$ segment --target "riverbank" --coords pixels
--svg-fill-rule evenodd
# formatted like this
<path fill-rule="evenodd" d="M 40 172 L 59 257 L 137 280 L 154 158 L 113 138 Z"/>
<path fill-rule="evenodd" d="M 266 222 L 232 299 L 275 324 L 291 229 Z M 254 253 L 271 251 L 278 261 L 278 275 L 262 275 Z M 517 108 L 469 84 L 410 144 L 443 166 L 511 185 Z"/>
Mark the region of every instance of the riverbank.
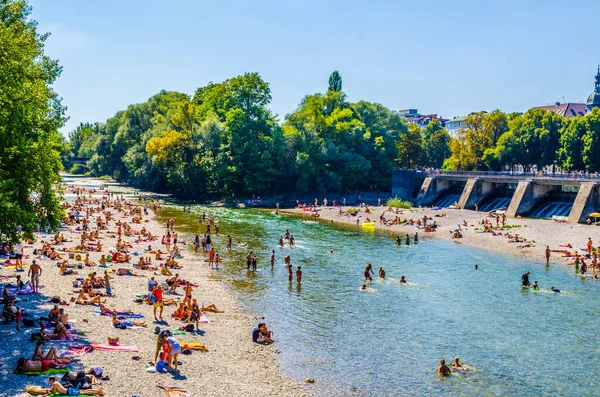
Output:
<path fill-rule="evenodd" d="M 600 227 L 582 224 L 560 223 L 555 221 L 538 219 L 519 219 L 509 218 L 506 222 L 507 228 L 497 231 L 505 234 L 518 235 L 522 242 L 511 242 L 507 235 L 495 236 L 490 233 L 484 233 L 481 221 L 487 218 L 495 227 L 496 221 L 485 213 L 470 210 L 454 209 L 433 210 L 429 208 L 415 208 L 411 210 L 400 210 L 399 214 L 392 213 L 383 207 L 370 207 L 370 213 L 365 213 L 364 208 L 355 216 L 339 215 L 339 207 L 320 207 L 318 220 L 326 222 L 331 222 L 356 227 L 359 216 L 361 225 L 367 218 L 376 222 L 375 229 L 389 234 L 394 237 L 403 235 L 403 241 L 406 234 L 413 236 L 418 232 L 421 239 L 440 238 L 451 240 L 458 244 L 464 244 L 500 253 L 507 253 L 518 257 L 525 258 L 544 264 L 546 246 L 555 251 L 567 250 L 574 254 L 576 252 L 583 254 L 589 238 L 593 241 L 594 247 L 600 247 Z M 388 219 L 393 219 L 397 216 L 401 219 L 416 220 L 425 216 L 432 218 L 428 223 L 436 222 L 438 226 L 435 232 L 426 232 L 414 225 L 407 224 L 388 226 L 379 223 L 382 214 Z M 550 262 L 565 265 L 572 265 L 573 260 L 564 253 L 552 252 Z M 279 211 L 312 218 L 312 213 L 296 208 Z M 459 239 L 452 239 L 452 232 L 460 226 L 463 237 Z M 569 244 L 574 248 L 565 248 Z"/>
<path fill-rule="evenodd" d="M 152 275 L 161 283 L 166 282 L 167 276 L 154 275 L 154 271 L 137 269 L 133 267 L 149 244 L 153 250 L 165 249 L 159 238 L 167 231 L 156 220 L 149 204 L 149 215 L 143 216 L 140 224 L 132 223 L 132 214 L 110 208 L 115 218 L 106 230 L 98 232 L 105 254 L 115 249 L 117 242 L 115 221 L 128 222 L 136 232 L 143 227 L 158 239 L 152 242 L 135 242 L 136 235 L 122 237 L 128 244 L 132 258 L 130 262 L 109 264 L 107 269 L 95 266 L 76 270 L 78 275 L 61 276 L 55 262 L 34 254 L 33 250 L 52 239 L 53 235 L 38 233 L 36 243 L 26 247 L 24 264 L 29 265 L 34 258 L 42 265 L 40 294 L 22 295 L 17 305 L 39 316 L 46 316 L 54 305 L 46 300 L 54 295 L 68 301 L 77 296 L 72 282 L 95 270 L 101 278 L 105 269 L 112 276 L 111 285 L 115 297 L 106 297 L 106 307 L 120 311 L 130 310 L 142 315 L 149 327 L 145 328 L 120 330 L 112 327 L 110 317 L 94 315 L 95 306 L 70 304 L 64 308 L 79 336 L 74 342 L 51 342 L 46 344 L 45 351 L 54 345 L 62 353 L 70 346 L 92 343 L 107 343 L 107 337 L 120 337 L 120 345 L 137 346 L 138 352 L 95 351 L 78 357 L 78 362 L 71 365 L 73 370 L 87 369 L 93 366 L 102 366 L 110 380 L 104 381 L 101 387 L 108 396 L 160 396 L 166 394 L 156 386 L 161 385 L 183 387 L 190 395 L 233 396 L 261 395 L 278 396 L 307 396 L 303 385 L 282 374 L 275 356 L 277 344 L 270 347 L 254 344 L 251 339 L 251 331 L 258 321 L 249 318 L 225 283 L 208 268 L 203 255 L 196 254 L 190 249 L 192 241 L 178 241 L 184 258 L 176 259 L 181 269 L 171 271 L 179 274 L 181 278 L 198 284 L 192 293 L 199 303 L 213 304 L 224 313 L 205 313 L 210 323 L 200 323 L 200 331 L 175 336 L 179 342 L 199 342 L 207 347 L 208 353 L 194 352 L 190 355 L 179 355 L 179 371 L 161 374 L 146 372 L 147 366 L 154 361 L 156 342 L 155 327 L 177 329 L 184 324 L 170 318 L 177 306 L 165 306 L 163 316 L 166 322 L 155 322 L 151 305 L 135 303 L 136 295 L 146 293 L 148 280 Z M 0 372 L 4 381 L 0 395 L 13 396 L 29 396 L 24 392 L 26 384 L 48 387 L 47 376 L 30 377 L 12 374 L 19 356 L 30 358 L 36 345 L 30 341 L 31 334 L 40 331 L 38 327 L 15 331 L 13 323 L 2 326 L 4 340 Z M 77 224 L 60 230 L 67 242 L 54 248 L 70 250 L 80 243 L 81 232 L 76 229 Z M 85 207 L 98 207 L 107 190 L 97 190 L 91 194 L 88 188 Z M 10 283 L 16 274 L 21 274 L 25 281 L 27 273 L 16 273 L 12 268 L 3 268 L 2 273 Z M 115 275 L 119 268 L 129 269 L 142 277 Z M 131 194 L 132 190 L 117 185 L 109 189 L 117 194 Z M 69 184 L 66 199 L 74 201 L 73 187 L 85 187 L 86 183 L 79 185 Z M 170 295 L 165 292 L 165 298 L 184 299 L 183 288 L 179 288 L 177 294 Z M 225 237 L 218 237 L 214 243 L 219 249 L 225 251 Z M 90 252 L 90 260 L 98 264 L 101 252 Z M 75 265 L 84 263 L 69 258 L 67 253 L 58 252 Z M 153 260 L 152 265 L 157 266 L 166 259 L 163 254 L 163 260 Z M 130 198 L 134 205 L 142 205 L 136 199 Z M 94 223 L 97 212 L 89 218 Z"/>

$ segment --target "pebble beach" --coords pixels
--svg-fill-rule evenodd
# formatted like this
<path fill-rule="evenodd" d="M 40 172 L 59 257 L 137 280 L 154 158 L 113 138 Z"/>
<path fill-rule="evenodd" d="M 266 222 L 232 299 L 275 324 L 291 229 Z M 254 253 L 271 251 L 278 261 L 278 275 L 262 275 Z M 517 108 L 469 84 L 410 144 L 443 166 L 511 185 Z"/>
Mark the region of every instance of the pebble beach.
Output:
<path fill-rule="evenodd" d="M 156 250 L 162 249 L 160 237 L 166 233 L 165 225 L 157 224 L 151 205 L 139 224 L 131 224 L 132 214 L 110 208 L 114 220 L 109 222 L 107 230 L 98 231 L 104 252 L 89 252 L 91 260 L 98 264 L 101 255 L 117 248 L 116 221 L 129 222 L 133 231 L 144 227 L 153 235 L 159 237 L 155 241 L 134 243 L 136 236 L 122 236 L 133 258 L 127 263 L 108 263 L 106 268 L 95 266 L 76 269 L 78 275 L 60 275 L 57 262 L 33 253 L 42 243 L 53 239 L 53 234 L 36 233 L 36 242 L 25 246 L 24 257 L 25 271 L 18 274 L 13 267 L 4 267 L 2 271 L 3 283 L 14 282 L 14 276 L 21 274 L 24 281 L 28 280 L 27 273 L 29 264 L 35 258 L 44 270 L 40 279 L 40 294 L 17 295 L 17 306 L 26 309 L 34 319 L 46 316 L 54 305 L 48 298 L 57 296 L 68 302 L 77 295 L 78 290 L 73 288 L 73 281 L 95 270 L 101 276 L 105 269 L 109 271 L 114 297 L 106 297 L 106 307 L 120 311 L 130 310 L 143 316 L 148 328 L 113 329 L 110 316 L 93 315 L 98 306 L 70 303 L 62 308 L 68 313 L 72 328 L 69 332 L 77 335 L 76 340 L 45 343 L 44 350 L 56 345 L 59 352 L 64 352 L 71 346 L 87 345 L 91 343 L 106 344 L 109 337 L 119 337 L 119 345 L 136 347 L 138 352 L 95 351 L 75 357 L 76 361 L 69 364 L 72 370 L 87 370 L 93 366 L 101 366 L 109 380 L 102 381 L 101 389 L 109 396 L 158 396 L 167 395 L 158 385 L 183 388 L 190 396 L 240 396 L 257 395 L 280 396 L 307 396 L 304 386 L 281 373 L 276 358 L 276 345 L 265 346 L 252 343 L 251 332 L 258 321 L 244 314 L 234 295 L 220 279 L 211 275 L 203 254 L 193 253 L 191 241 L 179 244 L 183 258 L 176 259 L 182 269 L 171 271 L 179 273 L 181 278 L 198 284 L 193 290 L 193 297 L 206 305 L 213 304 L 224 313 L 205 312 L 209 322 L 200 324 L 200 329 L 175 336 L 180 343 L 199 342 L 207 348 L 207 352 L 193 351 L 191 355 L 179 355 L 179 370 L 160 373 L 147 373 L 147 368 L 153 366 L 156 343 L 155 327 L 176 330 L 185 324 L 171 319 L 175 306 L 164 306 L 164 322 L 154 322 L 152 305 L 133 302 L 147 292 L 147 282 L 152 276 L 163 285 L 164 297 L 183 301 L 184 292 L 182 287 L 173 295 L 167 294 L 166 276 L 155 275 L 158 271 L 140 270 L 133 267 L 148 245 Z M 3 380 L 0 396 L 29 396 L 24 390 L 28 384 L 48 388 L 47 375 L 31 376 L 13 374 L 19 357 L 31 358 L 36 344 L 30 340 L 31 333 L 40 332 L 36 321 L 36 326 L 16 331 L 14 322 L 0 326 L 4 335 L 2 347 L 3 359 L 0 363 L 0 374 Z M 60 229 L 65 239 L 64 244 L 53 247 L 72 265 L 83 265 L 68 255 L 80 241 L 81 231 L 76 230 L 80 223 Z M 86 205 L 98 206 L 109 190 L 97 190 L 91 193 L 88 189 L 81 194 Z M 117 268 L 130 269 L 141 276 L 116 276 Z M 76 184 L 67 186 L 66 196 L 74 200 Z M 223 249 L 226 243 L 224 237 L 217 237 L 214 242 Z M 131 196 L 131 202 L 137 207 L 143 203 Z M 153 266 L 158 266 L 162 261 L 153 260 Z M 96 228 L 92 219 L 92 232 Z"/>

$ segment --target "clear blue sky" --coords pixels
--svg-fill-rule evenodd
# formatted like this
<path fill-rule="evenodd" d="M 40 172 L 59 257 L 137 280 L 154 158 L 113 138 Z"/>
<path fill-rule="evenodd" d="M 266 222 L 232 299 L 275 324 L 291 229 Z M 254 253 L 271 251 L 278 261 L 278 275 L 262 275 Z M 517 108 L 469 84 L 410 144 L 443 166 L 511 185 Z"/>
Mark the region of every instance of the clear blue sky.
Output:
<path fill-rule="evenodd" d="M 294 110 L 305 94 L 325 91 L 330 71 L 339 70 L 343 78 L 343 88 L 351 101 L 366 100 L 380 103 L 392 109 L 412 107 L 449 118 L 479 110 L 524 111 L 531 107 L 561 100 L 583 102 L 593 90 L 593 80 L 600 57 L 600 0 L 582 0 L 430 1 L 278 0 L 259 1 L 125 0 L 84 1 L 78 0 L 31 0 L 34 19 L 38 20 L 40 30 L 53 33 L 47 42 L 47 53 L 60 61 L 65 70 L 55 86 L 68 108 L 69 121 L 63 132 L 69 131 L 80 122 L 103 121 L 128 105 L 144 101 L 162 89 L 193 93 L 197 87 L 251 71 L 259 72 L 270 84 L 273 98 L 271 108 L 281 118 Z"/>

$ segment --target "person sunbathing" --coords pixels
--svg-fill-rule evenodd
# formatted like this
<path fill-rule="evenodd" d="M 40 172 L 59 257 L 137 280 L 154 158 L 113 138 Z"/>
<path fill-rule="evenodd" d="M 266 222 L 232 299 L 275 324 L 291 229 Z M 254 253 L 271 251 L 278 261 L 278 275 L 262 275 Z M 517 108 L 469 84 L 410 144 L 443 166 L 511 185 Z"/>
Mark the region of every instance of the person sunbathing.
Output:
<path fill-rule="evenodd" d="M 46 353 L 42 350 L 43 344 L 44 346 L 44 341 L 38 341 L 31 360 L 36 361 L 48 360 L 53 362 L 59 365 L 63 364 L 67 364 L 71 361 L 69 357 L 65 357 L 61 358 L 58 353 L 56 347 L 51 347 Z"/>
<path fill-rule="evenodd" d="M 117 271 L 117 275 L 121 276 L 125 275 L 134 276 L 141 276 L 134 273 L 132 270 L 124 268 L 119 268 Z"/>
<path fill-rule="evenodd" d="M 218 310 L 214 304 L 211 304 L 206 307 L 202 307 L 201 311 L 204 312 L 211 312 L 218 313 L 222 313 L 225 311 L 219 310 Z"/>
<path fill-rule="evenodd" d="M 77 304 L 86 305 L 90 305 L 103 303 L 105 302 L 101 302 L 101 298 L 100 296 L 96 296 L 92 298 L 90 298 L 86 296 L 83 289 L 81 289 L 77 298 L 75 302 Z"/>
<path fill-rule="evenodd" d="M 42 321 L 41 326 L 40 334 L 44 340 L 60 340 L 64 338 L 65 340 L 69 340 L 66 328 L 60 321 L 55 323 L 55 327 L 54 331 L 48 330 Z"/>
<path fill-rule="evenodd" d="M 97 395 L 104 396 L 105 392 L 101 389 L 86 389 L 82 390 L 74 388 L 66 388 L 59 382 L 58 382 L 54 376 L 50 376 L 48 380 L 52 386 L 51 393 L 59 395 L 66 395 L 70 396 L 83 395 Z"/>
<path fill-rule="evenodd" d="M 17 366 L 17 371 L 22 372 L 43 372 L 47 371 L 51 368 L 61 369 L 62 368 L 66 368 L 66 365 L 54 363 L 53 361 L 49 360 L 28 360 L 22 356 L 18 361 Z"/>
<path fill-rule="evenodd" d="M 72 270 L 67 268 L 68 264 L 68 262 L 67 261 L 63 261 L 60 265 L 60 267 L 59 271 L 60 275 L 69 275 L 78 274 Z"/>
<path fill-rule="evenodd" d="M 187 307 L 188 306 L 185 306 L 183 302 L 178 304 L 180 305 L 179 306 L 175 311 L 172 316 L 175 320 L 179 320 L 186 321 L 190 315 L 190 313 Z"/>
<path fill-rule="evenodd" d="M 118 328 L 123 329 L 134 326 L 143 327 L 147 327 L 147 325 L 145 321 L 141 321 L 125 320 L 119 319 L 117 313 L 113 311 L 112 316 L 112 325 L 114 328 Z"/>
<path fill-rule="evenodd" d="M 166 267 L 168 266 L 162 266 L 160 272 L 161 275 L 172 276 L 172 272 Z"/>

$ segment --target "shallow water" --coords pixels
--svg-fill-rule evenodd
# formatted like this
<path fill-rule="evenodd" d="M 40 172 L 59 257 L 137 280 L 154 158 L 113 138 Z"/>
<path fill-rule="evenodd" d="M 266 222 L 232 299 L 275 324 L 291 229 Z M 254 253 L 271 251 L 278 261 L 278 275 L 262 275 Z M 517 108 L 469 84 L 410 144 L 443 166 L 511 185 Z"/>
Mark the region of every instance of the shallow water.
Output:
<path fill-rule="evenodd" d="M 183 214 L 179 208 L 162 209 L 160 219 L 175 218 L 177 229 L 193 234 L 205 230 L 198 226 L 197 217 L 201 210 L 214 215 L 221 228 L 220 235 L 214 242 L 225 263 L 223 270 L 214 273 L 232 280 L 232 286 L 251 315 L 264 316 L 270 329 L 274 329 L 282 370 L 298 380 L 313 376 L 317 383 L 308 387 L 319 395 L 505 395 L 591 395 L 598 386 L 597 377 L 589 373 L 600 357 L 600 344 L 592 332 L 600 327 L 598 294 L 600 283 L 581 279 L 570 270 L 558 265 L 545 268 L 543 264 L 498 255 L 452 242 L 422 238 L 418 245 L 395 247 L 391 234 L 378 234 L 302 219 L 289 215 L 275 216 L 269 211 L 195 207 L 192 215 Z M 434 374 L 439 358 L 449 361 L 456 355 L 475 368 L 474 372 L 441 379 Z M 375 272 L 383 265 L 388 279 L 380 283 L 375 278 L 368 291 L 359 291 L 366 263 L 372 261 Z M 293 266 L 301 265 L 304 272 L 302 286 L 288 282 L 283 256 L 291 255 Z M 531 281 L 538 280 L 543 290 L 539 292 L 521 291 L 520 276 L 528 269 L 532 270 Z M 259 256 L 259 272 L 247 273 L 244 257 L 250 248 Z M 279 248 L 276 240 L 288 229 L 296 237 L 296 246 Z M 227 233 L 249 244 L 245 247 L 234 244 L 233 253 L 224 252 Z M 269 263 L 271 249 L 275 249 L 277 260 L 272 270 Z M 410 283 L 407 287 L 398 284 L 398 280 L 403 274 Z M 546 291 L 553 285 L 562 290 L 561 295 Z"/>

